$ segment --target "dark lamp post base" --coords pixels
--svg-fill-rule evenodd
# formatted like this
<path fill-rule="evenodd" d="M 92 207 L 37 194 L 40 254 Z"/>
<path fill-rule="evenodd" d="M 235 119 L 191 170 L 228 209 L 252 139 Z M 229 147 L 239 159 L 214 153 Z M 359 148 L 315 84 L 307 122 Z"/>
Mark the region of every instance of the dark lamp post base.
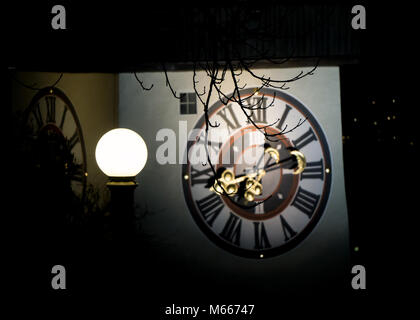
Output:
<path fill-rule="evenodd" d="M 134 178 L 123 178 L 125 179 L 117 178 L 110 178 L 110 180 L 107 184 L 111 194 L 111 205 L 110 209 L 111 217 L 110 217 L 114 239 L 118 241 L 133 239 L 136 233 L 136 229 L 134 205 L 134 191 L 137 186 L 137 184 Z"/>
<path fill-rule="evenodd" d="M 121 182 L 121 183 L 125 182 L 129 182 L 136 183 L 135 178 L 135 176 L 131 177 L 109 177 L 109 182 L 107 183 Z"/>

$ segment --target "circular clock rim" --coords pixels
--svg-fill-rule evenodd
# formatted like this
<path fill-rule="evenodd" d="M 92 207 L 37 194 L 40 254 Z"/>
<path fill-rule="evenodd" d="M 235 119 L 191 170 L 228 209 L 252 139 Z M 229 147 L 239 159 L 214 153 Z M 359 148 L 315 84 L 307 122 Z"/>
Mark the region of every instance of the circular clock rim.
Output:
<path fill-rule="evenodd" d="M 182 173 L 181 177 L 182 181 L 184 197 L 190 212 L 199 229 L 218 247 L 231 253 L 241 257 L 257 259 L 274 257 L 289 251 L 303 242 L 313 230 L 323 215 L 331 193 L 332 173 L 332 160 L 328 142 L 321 126 L 310 110 L 301 102 L 296 98 L 291 95 L 284 92 L 268 88 L 261 88 L 258 93 L 265 95 L 273 96 L 287 102 L 299 111 L 307 116 L 307 121 L 311 122 L 311 127 L 316 127 L 315 133 L 320 141 L 320 143 L 324 156 L 324 169 L 329 168 L 329 173 L 324 174 L 325 180 L 323 188 L 322 197 L 319 201 L 318 208 L 304 228 L 294 237 L 283 245 L 273 248 L 258 250 L 246 249 L 230 244 L 216 235 L 203 219 L 195 204 L 191 192 L 190 183 L 190 179 L 186 180 L 182 177 L 189 174 L 190 168 L 190 164 L 188 160 L 188 151 L 196 141 L 192 139 L 187 141 L 187 146 L 185 152 L 184 159 L 187 159 L 187 163 L 182 165 Z M 217 109 L 223 106 L 223 102 L 217 101 L 208 109 L 209 119 Z M 205 118 L 204 113 L 195 123 L 194 129 L 203 129 Z M 249 88 L 240 91 L 240 94 L 244 96 L 253 94 L 258 88 Z"/>
<path fill-rule="evenodd" d="M 27 123 L 28 118 L 35 104 L 45 96 L 56 96 L 63 101 L 65 105 L 70 111 L 76 125 L 77 130 L 82 150 L 83 170 L 85 174 L 87 171 L 87 159 L 86 151 L 82 129 L 80 122 L 74 107 L 71 101 L 63 91 L 56 87 L 44 87 L 37 92 L 32 98 L 29 105 L 25 110 L 23 116 L 24 122 L 22 123 Z M 83 175 L 82 201 L 83 203 L 85 198 L 86 193 L 87 181 L 86 175 Z"/>

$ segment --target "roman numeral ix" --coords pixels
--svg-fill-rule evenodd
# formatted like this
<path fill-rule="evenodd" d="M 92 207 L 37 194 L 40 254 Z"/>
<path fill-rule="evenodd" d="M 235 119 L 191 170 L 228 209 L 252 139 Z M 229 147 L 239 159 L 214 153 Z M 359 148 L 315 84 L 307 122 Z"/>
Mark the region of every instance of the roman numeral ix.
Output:
<path fill-rule="evenodd" d="M 192 166 L 191 167 L 191 185 L 193 186 L 196 184 L 205 184 L 208 182 L 209 178 L 213 176 L 213 172 L 210 166 L 206 169 L 202 170 L 201 171 L 196 169 Z"/>

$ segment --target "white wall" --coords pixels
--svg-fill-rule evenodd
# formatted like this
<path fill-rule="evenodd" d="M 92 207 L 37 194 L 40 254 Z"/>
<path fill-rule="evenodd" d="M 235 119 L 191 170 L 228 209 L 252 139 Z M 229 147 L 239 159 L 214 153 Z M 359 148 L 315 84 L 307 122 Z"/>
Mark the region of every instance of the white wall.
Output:
<path fill-rule="evenodd" d="M 142 89 L 132 74 L 121 74 L 119 78 L 119 126 L 135 130 L 144 138 L 149 150 L 148 162 L 138 177 L 139 186 L 136 191 L 136 203 L 142 207 L 146 204 L 151 213 L 142 221 L 145 232 L 153 235 L 155 250 L 175 263 L 179 262 L 190 266 L 200 274 L 207 274 L 216 280 L 222 278 L 242 279 L 257 287 L 265 284 L 295 290 L 309 285 L 322 287 L 326 282 L 332 284 L 337 279 L 344 279 L 348 272 L 349 253 L 348 242 L 348 227 L 343 174 L 339 67 L 319 67 L 313 76 L 309 76 L 290 84 L 290 88 L 287 92 L 296 97 L 304 104 L 310 108 L 324 130 L 330 147 L 334 172 L 330 197 L 326 210 L 317 225 L 308 237 L 297 247 L 282 255 L 264 260 L 252 260 L 233 255 L 215 246 L 199 229 L 193 220 L 184 199 L 181 176 L 181 165 L 159 165 L 156 160 L 156 149 L 162 142 L 156 141 L 156 133 L 163 128 L 170 128 L 178 134 L 178 124 L 179 120 L 188 121 L 188 129 L 192 128 L 195 122 L 202 113 L 202 106 L 198 105 L 198 115 L 180 115 L 179 102 L 165 85 L 164 73 L 154 72 L 138 74 L 146 86 L 155 85 L 150 92 Z M 169 72 L 170 81 L 176 92 L 193 92 L 192 72 Z M 258 69 L 256 73 L 277 79 L 286 79 L 308 69 L 286 69 Z M 240 84 L 247 83 L 247 87 L 260 86 L 259 82 L 250 77 L 243 76 Z M 199 87 L 208 86 L 209 81 L 204 73 L 198 73 Z M 227 84 L 222 88 L 226 92 L 231 92 L 234 86 Z M 216 101 L 217 97 L 213 95 L 211 104 Z"/>

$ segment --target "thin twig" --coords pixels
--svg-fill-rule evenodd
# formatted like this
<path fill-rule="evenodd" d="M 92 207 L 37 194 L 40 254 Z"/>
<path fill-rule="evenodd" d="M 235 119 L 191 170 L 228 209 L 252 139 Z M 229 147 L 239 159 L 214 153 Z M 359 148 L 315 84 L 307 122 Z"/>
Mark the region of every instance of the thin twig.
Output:
<path fill-rule="evenodd" d="M 175 98 L 178 99 L 180 99 L 180 96 L 177 96 L 176 93 L 172 87 L 168 77 L 168 74 L 166 68 L 165 63 L 162 63 L 162 65 L 164 72 L 166 80 L 166 86 L 170 88 L 170 90 Z"/>
<path fill-rule="evenodd" d="M 34 86 L 37 84 L 29 85 L 28 85 L 19 80 L 12 72 L 12 76 L 15 81 L 24 87 L 31 90 L 38 91 L 42 90 L 44 88 L 39 88 Z M 47 87 L 51 88 L 55 88 L 58 83 L 59 83 L 63 76 L 63 73 L 61 73 L 57 80 L 50 86 Z"/>
<path fill-rule="evenodd" d="M 153 88 L 153 84 L 150 84 L 152 85 L 148 88 L 146 88 L 143 84 L 143 83 L 138 77 L 135 71 L 134 73 L 133 73 L 136 79 L 139 83 L 141 85 L 142 89 L 148 91 L 152 89 Z"/>

